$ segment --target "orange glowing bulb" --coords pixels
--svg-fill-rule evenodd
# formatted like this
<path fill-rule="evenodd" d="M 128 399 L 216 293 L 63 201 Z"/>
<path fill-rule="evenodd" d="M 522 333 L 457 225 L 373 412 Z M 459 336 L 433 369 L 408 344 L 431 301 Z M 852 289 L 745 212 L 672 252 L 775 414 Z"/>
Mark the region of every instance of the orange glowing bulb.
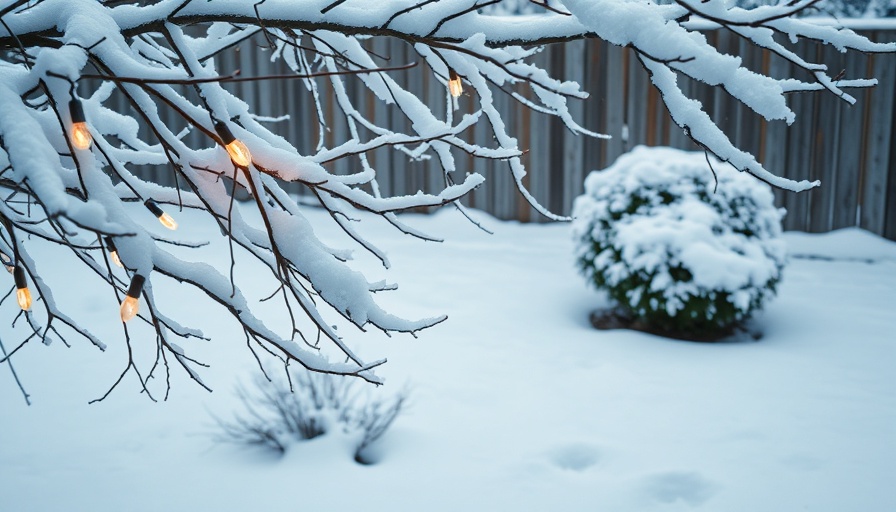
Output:
<path fill-rule="evenodd" d="M 233 162 L 237 165 L 243 167 L 247 167 L 252 163 L 251 154 L 248 149 L 242 141 L 235 139 L 224 147 L 225 148 Z"/>
<path fill-rule="evenodd" d="M 73 145 L 78 149 L 84 150 L 89 148 L 92 142 L 92 137 L 87 126 L 86 122 L 73 123 L 72 127 L 71 136 Z"/>
<path fill-rule="evenodd" d="M 19 305 L 22 310 L 26 311 L 30 309 L 32 303 L 32 299 L 29 288 L 26 287 L 24 288 L 17 289 L 16 293 L 17 301 Z"/>
<path fill-rule="evenodd" d="M 118 254 L 117 249 L 112 238 L 108 236 L 104 239 L 107 250 L 108 248 L 110 258 L 114 264 L 123 269 L 123 265 Z"/>
<path fill-rule="evenodd" d="M 453 69 L 449 69 L 449 77 L 448 86 L 449 92 L 455 99 L 461 96 L 463 92 L 463 88 L 461 79 Z"/>
<path fill-rule="evenodd" d="M 92 137 L 88 128 L 83 107 L 78 99 L 74 98 L 69 102 L 69 110 L 72 124 L 71 133 L 71 139 L 74 146 L 78 149 L 84 150 L 89 148 L 92 142 Z"/>
<path fill-rule="evenodd" d="M 139 300 L 134 297 L 126 296 L 124 300 L 121 305 L 120 311 L 120 315 L 122 322 L 127 322 L 132 319 L 136 316 L 139 310 Z"/>
<path fill-rule="evenodd" d="M 162 225 L 171 230 L 175 230 L 179 227 L 177 223 L 168 213 L 164 213 L 158 217 L 159 220 Z"/>
<path fill-rule="evenodd" d="M 118 251 L 113 251 L 110 253 L 110 257 L 114 264 L 123 269 L 123 265 L 117 252 Z"/>
<path fill-rule="evenodd" d="M 121 305 L 120 310 L 120 315 L 122 322 L 127 322 L 135 317 L 139 310 L 139 297 L 141 293 L 146 279 L 141 275 L 135 274 L 132 279 L 126 296 Z"/>
<path fill-rule="evenodd" d="M 252 161 L 251 154 L 243 142 L 237 139 L 224 121 L 215 121 L 214 127 L 221 141 L 233 162 L 240 167 L 248 167 Z"/>
<path fill-rule="evenodd" d="M 16 293 L 17 302 L 22 310 L 26 311 L 30 309 L 32 302 L 32 297 L 28 288 L 25 273 L 23 267 L 15 266 L 13 273 L 14 279 L 17 290 Z"/>
<path fill-rule="evenodd" d="M 156 216 L 162 225 L 171 230 L 176 230 L 178 226 L 177 222 L 168 214 L 162 210 L 156 202 L 152 199 L 148 199 L 143 203 L 151 213 Z"/>

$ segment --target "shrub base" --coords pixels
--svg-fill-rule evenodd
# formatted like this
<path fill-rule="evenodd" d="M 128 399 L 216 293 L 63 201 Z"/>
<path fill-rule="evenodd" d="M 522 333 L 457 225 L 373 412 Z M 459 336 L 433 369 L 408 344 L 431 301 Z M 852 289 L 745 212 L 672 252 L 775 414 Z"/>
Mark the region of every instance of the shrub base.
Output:
<path fill-rule="evenodd" d="M 724 341 L 730 341 L 739 335 L 745 335 L 750 339 L 756 341 L 762 338 L 762 333 L 749 329 L 742 323 L 711 331 L 702 330 L 698 332 L 692 332 L 677 330 L 661 329 L 631 315 L 623 309 L 618 308 L 599 309 L 592 312 L 589 318 L 592 326 L 599 330 L 629 329 L 662 337 L 688 341 L 710 343 Z"/>

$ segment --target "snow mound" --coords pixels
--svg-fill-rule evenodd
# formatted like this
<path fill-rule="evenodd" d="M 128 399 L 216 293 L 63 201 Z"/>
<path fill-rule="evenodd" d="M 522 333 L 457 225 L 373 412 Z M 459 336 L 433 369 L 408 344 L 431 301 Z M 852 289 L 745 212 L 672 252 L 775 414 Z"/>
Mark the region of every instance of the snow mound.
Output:
<path fill-rule="evenodd" d="M 771 189 L 751 176 L 736 171 L 716 160 L 710 169 L 705 155 L 666 148 L 650 148 L 639 146 L 603 171 L 590 173 L 585 182 L 585 193 L 575 200 L 573 230 L 576 245 L 575 253 L 581 272 L 599 289 L 606 290 L 624 311 L 660 329 L 701 333 L 727 328 L 746 318 L 774 294 L 786 257 L 780 222 L 784 212 L 774 207 Z"/>

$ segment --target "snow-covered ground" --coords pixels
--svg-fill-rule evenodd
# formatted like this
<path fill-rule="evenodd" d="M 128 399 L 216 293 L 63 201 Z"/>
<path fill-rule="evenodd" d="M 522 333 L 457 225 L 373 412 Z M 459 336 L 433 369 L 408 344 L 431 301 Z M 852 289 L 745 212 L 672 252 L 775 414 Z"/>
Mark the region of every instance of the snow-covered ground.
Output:
<path fill-rule="evenodd" d="M 485 219 L 496 235 L 483 234 L 449 208 L 431 217 L 407 215 L 405 221 L 447 240 L 441 244 L 423 242 L 398 233 L 372 218 L 363 229 L 390 255 L 394 268 L 386 273 L 369 257 L 357 264 L 374 280 L 388 275 L 401 289 L 378 296 L 382 304 L 408 318 L 448 313 L 449 320 L 415 338 L 367 336 L 340 330 L 365 358 L 389 357 L 378 373 L 388 380 L 376 393 L 394 393 L 407 384 L 412 402 L 378 446 L 381 461 L 372 467 L 356 465 L 339 437 L 327 436 L 292 447 L 285 457 L 212 441 L 216 429 L 209 413 L 227 416 L 239 405 L 232 388 L 258 372 L 242 336 L 221 311 L 200 303 L 173 285 L 152 284 L 183 310 L 179 320 L 203 328 L 213 341 L 184 343 L 184 349 L 213 366 L 201 373 L 215 393 L 207 394 L 175 368 L 170 400 L 155 404 L 140 394 L 133 374 L 103 402 L 88 406 L 87 401 L 102 395 L 126 364 L 115 304 L 108 304 L 108 291 L 93 291 L 59 265 L 54 290 L 94 324 L 110 347 L 104 354 L 75 337 L 69 350 L 61 344 L 26 346 L 13 361 L 35 404 L 27 408 L 5 364 L 0 369 L 0 509 L 5 512 L 46 511 L 205 511 L 289 510 L 448 511 L 466 510 L 743 511 L 896 511 L 896 245 L 854 229 L 826 235 L 787 234 L 791 253 L 820 259 L 793 258 L 785 272 L 779 295 L 755 321 L 765 338 L 708 344 L 673 341 L 631 331 L 597 332 L 588 323 L 588 311 L 605 304 L 574 271 L 568 224 L 524 225 Z M 307 212 L 324 239 L 335 245 L 347 245 L 321 211 Z M 8 349 L 16 341 L 4 316 L 0 334 Z M 186 235 L 191 228 L 198 213 L 178 215 Z M 226 265 L 226 247 L 214 263 Z"/>

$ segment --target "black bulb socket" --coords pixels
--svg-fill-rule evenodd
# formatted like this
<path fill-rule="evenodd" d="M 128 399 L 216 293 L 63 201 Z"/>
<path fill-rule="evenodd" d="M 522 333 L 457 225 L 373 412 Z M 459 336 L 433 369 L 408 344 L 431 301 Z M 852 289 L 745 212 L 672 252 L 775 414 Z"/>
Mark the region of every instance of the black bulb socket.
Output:
<path fill-rule="evenodd" d="M 76 99 L 72 99 L 69 103 L 69 107 L 72 123 L 81 123 L 86 122 L 86 117 L 80 100 Z"/>
<path fill-rule="evenodd" d="M 132 279 L 127 293 L 127 296 L 134 298 L 139 298 L 142 292 L 145 282 L 145 277 L 139 274 L 135 274 Z"/>
<path fill-rule="evenodd" d="M 226 124 L 222 121 L 215 121 L 214 126 L 215 130 L 225 146 L 233 142 L 236 138 L 232 132 Z"/>
<path fill-rule="evenodd" d="M 22 289 L 27 288 L 27 281 L 24 269 L 20 266 L 16 266 L 13 272 L 14 279 L 15 283 L 17 289 Z"/>
<path fill-rule="evenodd" d="M 104 238 L 104 242 L 109 252 L 116 252 L 117 250 L 112 238 L 113 237 L 107 236 L 105 237 Z"/>
<path fill-rule="evenodd" d="M 144 203 L 145 207 L 154 215 L 157 217 L 161 217 L 165 213 L 153 199 L 147 199 Z"/>
<path fill-rule="evenodd" d="M 459 79 L 459 77 L 455 70 L 451 68 L 449 68 L 449 79 L 452 81 Z"/>

